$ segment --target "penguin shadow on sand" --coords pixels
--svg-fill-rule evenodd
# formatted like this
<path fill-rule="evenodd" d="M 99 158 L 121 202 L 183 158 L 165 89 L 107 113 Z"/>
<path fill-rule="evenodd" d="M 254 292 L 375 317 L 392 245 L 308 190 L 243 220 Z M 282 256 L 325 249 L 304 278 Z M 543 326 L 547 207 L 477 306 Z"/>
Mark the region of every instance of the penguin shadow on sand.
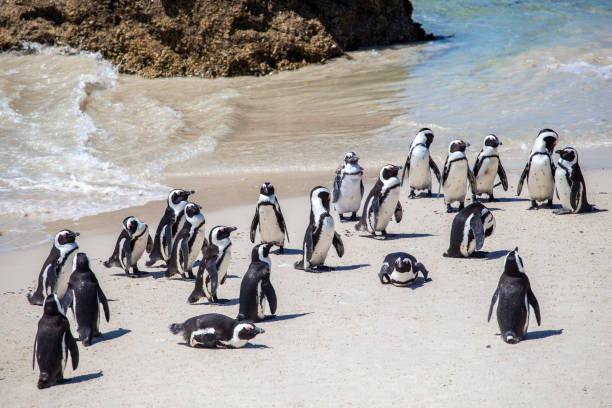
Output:
<path fill-rule="evenodd" d="M 542 339 L 549 337 L 563 334 L 563 329 L 560 329 L 556 330 L 545 330 L 531 331 L 526 333 L 523 338 L 523 341 L 529 340 L 533 340 Z"/>
<path fill-rule="evenodd" d="M 233 299 L 220 299 L 219 298 L 217 302 L 209 302 L 206 300 L 201 301 L 201 302 L 192 303 L 189 305 L 198 306 L 206 305 L 225 306 L 231 306 L 238 305 L 239 303 L 239 298 L 235 298 Z M 207 298 L 202 298 L 205 299 Z"/>
<path fill-rule="evenodd" d="M 375 240 L 384 241 L 389 241 L 401 239 L 420 238 L 431 236 L 438 236 L 434 234 L 424 233 L 388 233 L 385 239 L 381 239 L 380 236 L 374 236 L 370 234 L 362 234 L 358 237 L 363 237 Z"/>
<path fill-rule="evenodd" d="M 243 347 L 235 348 L 213 347 L 205 347 L 197 345 L 192 347 L 190 347 L 188 343 L 184 341 L 178 342 L 176 344 L 188 347 L 197 349 L 208 350 L 212 352 L 216 351 L 217 352 L 229 351 L 234 352 L 241 350 L 248 349 L 269 349 L 273 347 L 262 344 L 254 344 L 249 342 Z"/>
<path fill-rule="evenodd" d="M 261 323 L 275 322 L 293 319 L 312 314 L 315 312 L 306 312 L 304 313 L 291 314 L 281 315 L 276 315 L 267 317 L 263 320 L 258 323 Z"/>
<path fill-rule="evenodd" d="M 402 286 L 398 286 L 398 288 L 403 289 L 408 289 L 415 290 L 418 288 L 422 287 L 427 283 L 431 282 L 433 278 L 429 277 L 426 279 L 420 276 L 416 278 L 414 282 L 413 281 L 410 285 Z"/>
<path fill-rule="evenodd" d="M 55 386 L 63 386 L 80 383 L 102 377 L 103 375 L 103 371 L 98 371 L 100 372 L 94 373 L 84 374 L 69 378 L 66 378 L 67 381 L 63 382 L 59 382 L 54 385 Z"/>
<path fill-rule="evenodd" d="M 273 254 L 278 255 L 300 255 L 302 254 L 302 250 L 300 249 L 284 248 L 284 252 L 283 254 L 279 254 L 278 251 L 279 250 L 273 251 L 270 252 Z"/>
<path fill-rule="evenodd" d="M 92 345 L 102 342 L 106 341 L 113 340 L 131 332 L 131 330 L 127 329 L 119 328 L 114 330 L 106 332 L 102 332 L 101 336 L 95 337 L 93 338 Z"/>
<path fill-rule="evenodd" d="M 493 260 L 498 259 L 507 255 L 510 251 L 506 250 L 497 250 L 499 251 L 495 251 L 487 252 L 485 254 L 485 258 L 488 260 Z"/>

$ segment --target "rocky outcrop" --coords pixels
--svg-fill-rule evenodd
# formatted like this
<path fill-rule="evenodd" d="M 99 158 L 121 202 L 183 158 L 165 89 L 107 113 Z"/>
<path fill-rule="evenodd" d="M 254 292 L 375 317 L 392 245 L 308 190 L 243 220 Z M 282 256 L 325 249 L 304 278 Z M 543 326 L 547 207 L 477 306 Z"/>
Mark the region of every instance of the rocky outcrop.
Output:
<path fill-rule="evenodd" d="M 433 38 L 411 19 L 412 4 L 407 0 L 169 0 L 0 0 L 0 50 L 20 49 L 22 40 L 55 45 L 67 45 L 77 49 L 99 52 L 107 59 L 118 65 L 121 72 L 138 74 L 148 77 L 187 75 L 208 77 L 264 74 L 278 70 L 293 69 L 309 63 L 324 61 L 360 47 L 424 40 Z"/>

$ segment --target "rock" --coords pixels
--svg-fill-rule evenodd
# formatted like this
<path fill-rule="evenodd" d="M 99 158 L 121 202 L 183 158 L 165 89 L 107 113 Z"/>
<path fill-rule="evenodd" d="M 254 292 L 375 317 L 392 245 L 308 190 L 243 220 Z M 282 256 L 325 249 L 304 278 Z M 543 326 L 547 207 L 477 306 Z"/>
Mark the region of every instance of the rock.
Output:
<path fill-rule="evenodd" d="M 120 72 L 137 74 L 147 77 L 165 77 L 187 75 L 211 77 L 245 75 L 261 75 L 280 70 L 294 69 L 310 63 L 323 62 L 360 47 L 433 39 L 411 18 L 412 4 L 407 0 L 175 0 L 0 0 L 0 50 L 16 50 L 22 47 L 21 40 L 52 45 L 68 45 L 76 49 L 98 52 L 114 64 L 119 64 Z"/>

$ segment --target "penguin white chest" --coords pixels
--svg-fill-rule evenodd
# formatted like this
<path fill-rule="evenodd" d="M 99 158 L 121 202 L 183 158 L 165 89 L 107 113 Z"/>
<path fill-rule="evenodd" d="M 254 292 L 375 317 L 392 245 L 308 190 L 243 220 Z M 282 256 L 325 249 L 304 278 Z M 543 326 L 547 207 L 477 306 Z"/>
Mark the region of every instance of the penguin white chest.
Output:
<path fill-rule="evenodd" d="M 310 265 L 315 266 L 322 265 L 326 258 L 328 252 L 332 243 L 333 238 L 335 230 L 334 229 L 334 222 L 332 217 L 328 215 L 321 221 L 319 238 L 318 242 L 314 246 L 312 256 L 310 261 Z"/>
<path fill-rule="evenodd" d="M 429 163 L 429 150 L 423 146 L 417 146 L 413 149 L 410 159 L 409 184 L 411 188 L 418 190 L 431 189 L 432 180 L 431 177 L 431 173 Z"/>
<path fill-rule="evenodd" d="M 280 246 L 284 246 L 284 241 L 285 235 L 279 225 L 273 205 L 259 205 L 259 225 L 261 240 L 262 243 L 275 242 Z"/>
<path fill-rule="evenodd" d="M 445 202 L 450 204 L 456 201 L 464 201 L 467 191 L 467 177 L 468 165 L 467 160 L 459 160 L 451 163 L 446 180 L 444 184 L 444 194 Z"/>
<path fill-rule="evenodd" d="M 416 279 L 416 274 L 411 271 L 407 272 L 400 272 L 396 270 L 394 270 L 390 276 L 391 281 L 393 285 L 399 286 L 403 286 L 412 282 Z"/>
<path fill-rule="evenodd" d="M 61 299 L 65 295 L 68 285 L 71 273 L 71 269 L 73 265 L 76 254 L 79 250 L 74 250 L 67 255 L 61 254 L 60 257 L 60 263 L 62 258 L 66 258 L 61 269 L 56 271 L 57 272 L 56 295 Z"/>
<path fill-rule="evenodd" d="M 533 155 L 527 182 L 529 193 L 532 200 L 540 201 L 544 201 L 552 198 L 554 189 L 554 176 L 552 173 L 549 156 L 544 154 Z"/>
<path fill-rule="evenodd" d="M 571 187 L 566 178 L 566 172 L 567 171 L 560 167 L 556 169 L 555 178 L 555 184 L 558 196 L 561 204 L 564 209 L 572 210 L 573 212 L 574 209 L 571 202 Z"/>
<path fill-rule="evenodd" d="M 346 174 L 343 179 L 340 186 L 340 197 L 335 204 L 335 208 L 338 213 L 341 214 L 349 212 L 357 212 L 360 206 L 362 197 L 361 186 L 361 182 L 362 178 L 361 174 L 350 175 Z"/>
<path fill-rule="evenodd" d="M 131 264 L 136 265 L 138 260 L 140 259 L 144 252 L 146 248 L 148 237 L 148 231 L 149 230 L 145 229 L 144 233 L 135 240 L 133 251 L 132 249 Z"/>
<path fill-rule="evenodd" d="M 483 160 L 476 179 L 476 187 L 477 193 L 493 193 L 494 181 L 497 173 L 499 161 L 498 157 L 487 157 L 483 159 Z"/>
<path fill-rule="evenodd" d="M 228 248 L 225 250 L 225 254 L 221 263 L 219 266 L 218 271 L 218 276 L 219 282 L 223 281 L 226 277 L 231 258 L 231 248 Z"/>
<path fill-rule="evenodd" d="M 400 189 L 399 186 L 389 190 L 384 200 L 379 207 L 379 211 L 377 223 L 374 228 L 375 231 L 381 231 L 385 229 L 389 223 L 393 215 L 396 208 L 400 193 Z"/>

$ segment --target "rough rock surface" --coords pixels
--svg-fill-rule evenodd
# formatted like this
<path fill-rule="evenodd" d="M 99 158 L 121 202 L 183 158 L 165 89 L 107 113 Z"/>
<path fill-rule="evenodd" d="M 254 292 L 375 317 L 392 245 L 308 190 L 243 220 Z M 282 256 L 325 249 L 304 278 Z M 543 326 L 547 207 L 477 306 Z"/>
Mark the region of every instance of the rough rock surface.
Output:
<path fill-rule="evenodd" d="M 67 45 L 77 49 L 98 52 L 115 64 L 120 64 L 120 71 L 151 77 L 186 75 L 210 77 L 244 75 L 259 75 L 278 70 L 293 69 L 309 63 L 324 61 L 360 47 L 431 39 L 421 27 L 411 19 L 412 4 L 407 0 L 102 0 L 0 0 L 0 50 L 20 49 L 22 40 L 55 45 Z"/>

